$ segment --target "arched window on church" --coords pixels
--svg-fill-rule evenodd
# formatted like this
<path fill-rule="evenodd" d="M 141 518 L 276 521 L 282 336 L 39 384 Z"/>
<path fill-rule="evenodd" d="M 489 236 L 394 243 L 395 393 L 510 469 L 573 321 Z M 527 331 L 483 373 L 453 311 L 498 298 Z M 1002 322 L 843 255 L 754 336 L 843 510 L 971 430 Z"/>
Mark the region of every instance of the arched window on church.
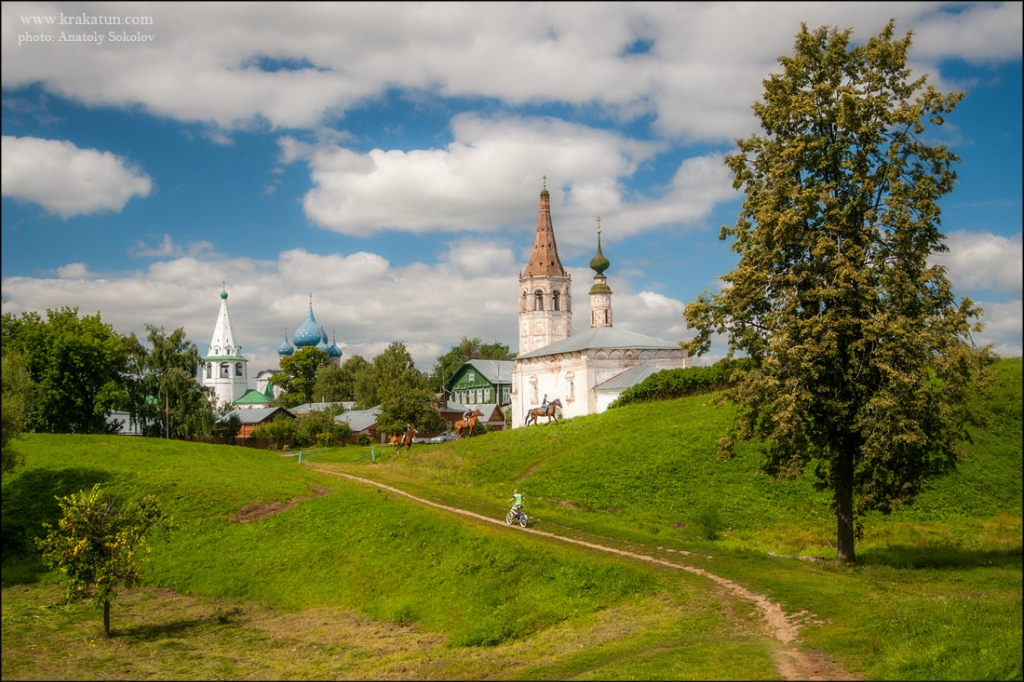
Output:
<path fill-rule="evenodd" d="M 552 310 L 556 311 L 560 311 L 560 293 L 556 289 L 553 293 L 552 306 Z"/>
<path fill-rule="evenodd" d="M 220 378 L 230 378 L 230 364 L 225 362 L 220 364 Z"/>
<path fill-rule="evenodd" d="M 239 362 L 235 364 L 235 376 L 238 377 L 243 377 L 242 363 Z"/>
<path fill-rule="evenodd" d="M 212 363 L 208 362 L 206 364 L 206 378 L 208 379 L 212 378 Z"/>
<path fill-rule="evenodd" d="M 543 300 L 543 292 L 540 290 L 536 290 L 534 294 L 534 311 L 544 311 Z"/>
<path fill-rule="evenodd" d="M 531 376 L 529 380 L 530 386 L 530 404 L 539 404 L 538 381 L 536 376 Z"/>
<path fill-rule="evenodd" d="M 566 398 L 568 402 L 574 400 L 574 371 L 568 371 L 565 376 L 566 382 Z"/>

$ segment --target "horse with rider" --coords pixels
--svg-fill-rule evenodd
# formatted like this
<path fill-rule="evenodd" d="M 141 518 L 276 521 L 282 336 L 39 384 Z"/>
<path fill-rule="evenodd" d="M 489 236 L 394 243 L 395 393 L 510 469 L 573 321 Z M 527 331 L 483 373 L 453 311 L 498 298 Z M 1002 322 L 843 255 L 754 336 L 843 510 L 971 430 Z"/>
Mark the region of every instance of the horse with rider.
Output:
<path fill-rule="evenodd" d="M 557 424 L 559 422 L 556 412 L 562 408 L 562 404 L 558 398 L 548 402 L 547 395 L 545 394 L 540 407 L 529 410 L 525 421 L 525 425 L 538 424 L 538 418 L 543 417 L 548 417 L 548 424 L 553 418 Z"/>

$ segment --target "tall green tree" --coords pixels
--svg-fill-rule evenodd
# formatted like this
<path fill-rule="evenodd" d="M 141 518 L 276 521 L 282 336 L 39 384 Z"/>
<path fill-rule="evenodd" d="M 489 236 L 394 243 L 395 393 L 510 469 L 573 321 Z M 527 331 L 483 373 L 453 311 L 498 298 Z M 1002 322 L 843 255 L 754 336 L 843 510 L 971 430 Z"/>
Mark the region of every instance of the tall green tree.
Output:
<path fill-rule="evenodd" d="M 162 327 L 146 324 L 148 347 L 144 345 L 132 334 L 124 342 L 126 362 L 125 379 L 126 404 L 130 419 L 144 435 L 187 439 L 212 433 L 215 417 L 212 391 L 195 380 L 202 365 L 202 359 L 195 344 L 188 340 L 184 328 L 179 328 L 168 334 Z"/>
<path fill-rule="evenodd" d="M 360 375 L 356 382 L 357 404 L 364 409 L 382 403 L 389 398 L 407 391 L 427 389 L 427 378 L 416 368 L 410 353 L 402 342 L 393 342 L 382 352 L 374 358 L 370 372 Z"/>
<path fill-rule="evenodd" d="M 2 343 L 4 348 L 25 355 L 28 372 L 36 387 L 36 406 L 29 427 L 37 431 L 56 433 L 101 433 L 111 430 L 106 418 L 110 411 L 126 400 L 123 376 L 125 365 L 125 347 L 121 336 L 101 320 L 100 314 L 79 317 L 77 308 L 63 307 L 58 310 L 48 310 L 45 321 L 37 312 L 24 312 L 19 318 L 8 312 L 2 316 Z"/>
<path fill-rule="evenodd" d="M 391 434 L 404 431 L 406 425 L 410 424 L 419 431 L 429 433 L 442 431 L 448 426 L 435 406 L 433 393 L 425 388 L 414 388 L 387 394 L 381 404 L 381 411 L 378 417 L 378 431 Z"/>
<path fill-rule="evenodd" d="M 967 297 L 956 301 L 942 266 L 928 265 L 931 254 L 945 251 L 938 200 L 953 189 L 957 157 L 944 146 L 927 143 L 929 129 L 941 126 L 963 93 L 942 94 L 922 78 L 911 80 L 906 63 L 912 35 L 894 40 L 894 22 L 862 46 L 851 45 L 851 32 L 824 27 L 810 32 L 805 25 L 795 39 L 794 55 L 781 57 L 782 72 L 764 80 L 764 96 L 753 108 L 764 132 L 738 141 L 740 151 L 725 160 L 745 198 L 735 227 L 722 227 L 720 239 L 732 238 L 740 260 L 736 269 L 721 278 L 729 285 L 717 294 L 703 293 L 683 314 L 697 336 L 685 346 L 693 353 L 708 352 L 713 334 L 726 334 L 730 353 L 745 352 L 754 366 L 735 372 L 728 395 L 741 406 L 738 432 L 721 444 L 727 452 L 734 438 L 764 440 L 763 471 L 777 477 L 794 477 L 810 466 L 821 488 L 831 491 L 837 520 L 838 558 L 853 561 L 860 514 L 870 510 L 888 511 L 914 501 L 928 478 L 955 468 L 970 416 L 966 400 L 973 376 L 990 353 L 975 348 L 971 340 L 980 311 Z"/>
<path fill-rule="evenodd" d="M 349 358 L 339 366 L 329 364 L 319 368 L 313 390 L 313 394 L 319 401 L 328 402 L 356 401 L 356 379 L 362 373 L 370 370 L 372 365 L 358 354 Z"/>
<path fill-rule="evenodd" d="M 29 374 L 25 357 L 21 354 L 4 348 L 2 352 L 2 401 L 0 405 L 2 412 L 2 428 L 0 442 L 0 454 L 2 454 L 0 473 L 6 473 L 14 469 L 22 456 L 12 443 L 24 430 L 30 418 L 34 400 L 34 385 Z"/>
<path fill-rule="evenodd" d="M 84 490 L 58 499 L 62 514 L 57 527 L 43 524 L 47 537 L 37 540 L 45 564 L 58 568 L 68 577 L 65 599 L 68 603 L 92 597 L 95 604 L 103 607 L 103 632 L 108 638 L 110 633 L 110 606 L 116 595 L 117 586 L 131 587 L 141 583 L 140 569 L 143 554 L 139 551 L 148 549 L 148 539 L 153 532 L 168 532 L 174 528 L 174 520 L 160 510 L 155 497 L 147 496 L 136 500 L 120 501 L 105 494 L 97 483 L 89 492 Z"/>
<path fill-rule="evenodd" d="M 459 344 L 451 347 L 449 351 L 437 359 L 429 378 L 429 388 L 436 393 L 441 391 L 445 381 L 451 377 L 465 362 L 476 359 L 507 360 L 513 360 L 516 355 L 512 353 L 507 345 L 496 341 L 485 345 L 479 337 L 469 338 L 464 336 Z"/>
<path fill-rule="evenodd" d="M 280 364 L 281 372 L 274 375 L 270 380 L 271 385 L 281 386 L 283 392 L 275 402 L 276 405 L 287 408 L 314 401 L 314 388 L 319 370 L 328 364 L 330 355 L 325 351 L 311 346 L 301 348 L 292 355 L 281 359 Z"/>

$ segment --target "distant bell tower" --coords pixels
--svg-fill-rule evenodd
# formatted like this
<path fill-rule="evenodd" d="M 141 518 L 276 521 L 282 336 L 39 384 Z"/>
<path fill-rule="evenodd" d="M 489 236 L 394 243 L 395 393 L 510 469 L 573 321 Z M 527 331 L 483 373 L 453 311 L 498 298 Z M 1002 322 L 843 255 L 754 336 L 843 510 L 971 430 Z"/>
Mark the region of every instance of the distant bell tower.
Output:
<path fill-rule="evenodd" d="M 202 371 L 202 385 L 214 389 L 217 407 L 229 404 L 241 397 L 247 391 L 247 360 L 241 354 L 241 347 L 235 343 L 227 306 L 226 284 L 220 293 L 221 303 L 218 319 L 216 325 Z"/>
<path fill-rule="evenodd" d="M 601 248 L 601 218 L 597 217 L 597 237 L 598 235 L 597 253 L 590 262 L 590 266 L 595 272 L 594 283 L 590 290 L 591 328 L 606 327 L 612 327 L 612 312 L 611 301 L 612 291 L 608 285 L 604 272 L 610 265 L 609 261 L 603 254 Z"/>
<path fill-rule="evenodd" d="M 529 264 L 520 275 L 519 336 L 519 354 L 528 353 L 569 337 L 572 331 L 571 276 L 563 269 L 558 256 L 550 210 L 550 198 L 544 175 L 544 187 L 540 195 L 540 206 L 534 246 Z"/>

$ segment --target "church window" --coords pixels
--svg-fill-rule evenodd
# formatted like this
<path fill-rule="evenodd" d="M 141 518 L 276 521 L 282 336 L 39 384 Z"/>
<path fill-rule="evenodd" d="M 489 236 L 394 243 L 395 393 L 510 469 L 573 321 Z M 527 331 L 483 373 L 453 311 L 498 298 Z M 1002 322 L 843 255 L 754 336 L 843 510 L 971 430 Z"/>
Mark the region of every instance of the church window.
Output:
<path fill-rule="evenodd" d="M 220 374 L 221 378 L 230 378 L 230 367 L 229 363 L 220 363 Z"/>
<path fill-rule="evenodd" d="M 530 400 L 531 404 L 535 404 L 539 403 L 538 381 L 536 376 L 531 376 L 529 380 L 530 386 Z"/>
<path fill-rule="evenodd" d="M 543 300 L 543 293 L 540 289 L 534 292 L 534 311 L 544 311 Z"/>
<path fill-rule="evenodd" d="M 556 311 L 560 311 L 560 294 L 556 289 L 553 294 L 552 310 Z"/>
<path fill-rule="evenodd" d="M 238 362 L 240 363 L 236 363 L 235 368 L 235 377 L 239 377 L 243 376 L 242 363 Z"/>
<path fill-rule="evenodd" d="M 206 378 L 208 379 L 212 378 L 212 363 L 208 362 L 206 364 Z"/>
<path fill-rule="evenodd" d="M 574 400 L 574 372 L 570 371 L 566 373 L 566 386 L 567 400 Z"/>

